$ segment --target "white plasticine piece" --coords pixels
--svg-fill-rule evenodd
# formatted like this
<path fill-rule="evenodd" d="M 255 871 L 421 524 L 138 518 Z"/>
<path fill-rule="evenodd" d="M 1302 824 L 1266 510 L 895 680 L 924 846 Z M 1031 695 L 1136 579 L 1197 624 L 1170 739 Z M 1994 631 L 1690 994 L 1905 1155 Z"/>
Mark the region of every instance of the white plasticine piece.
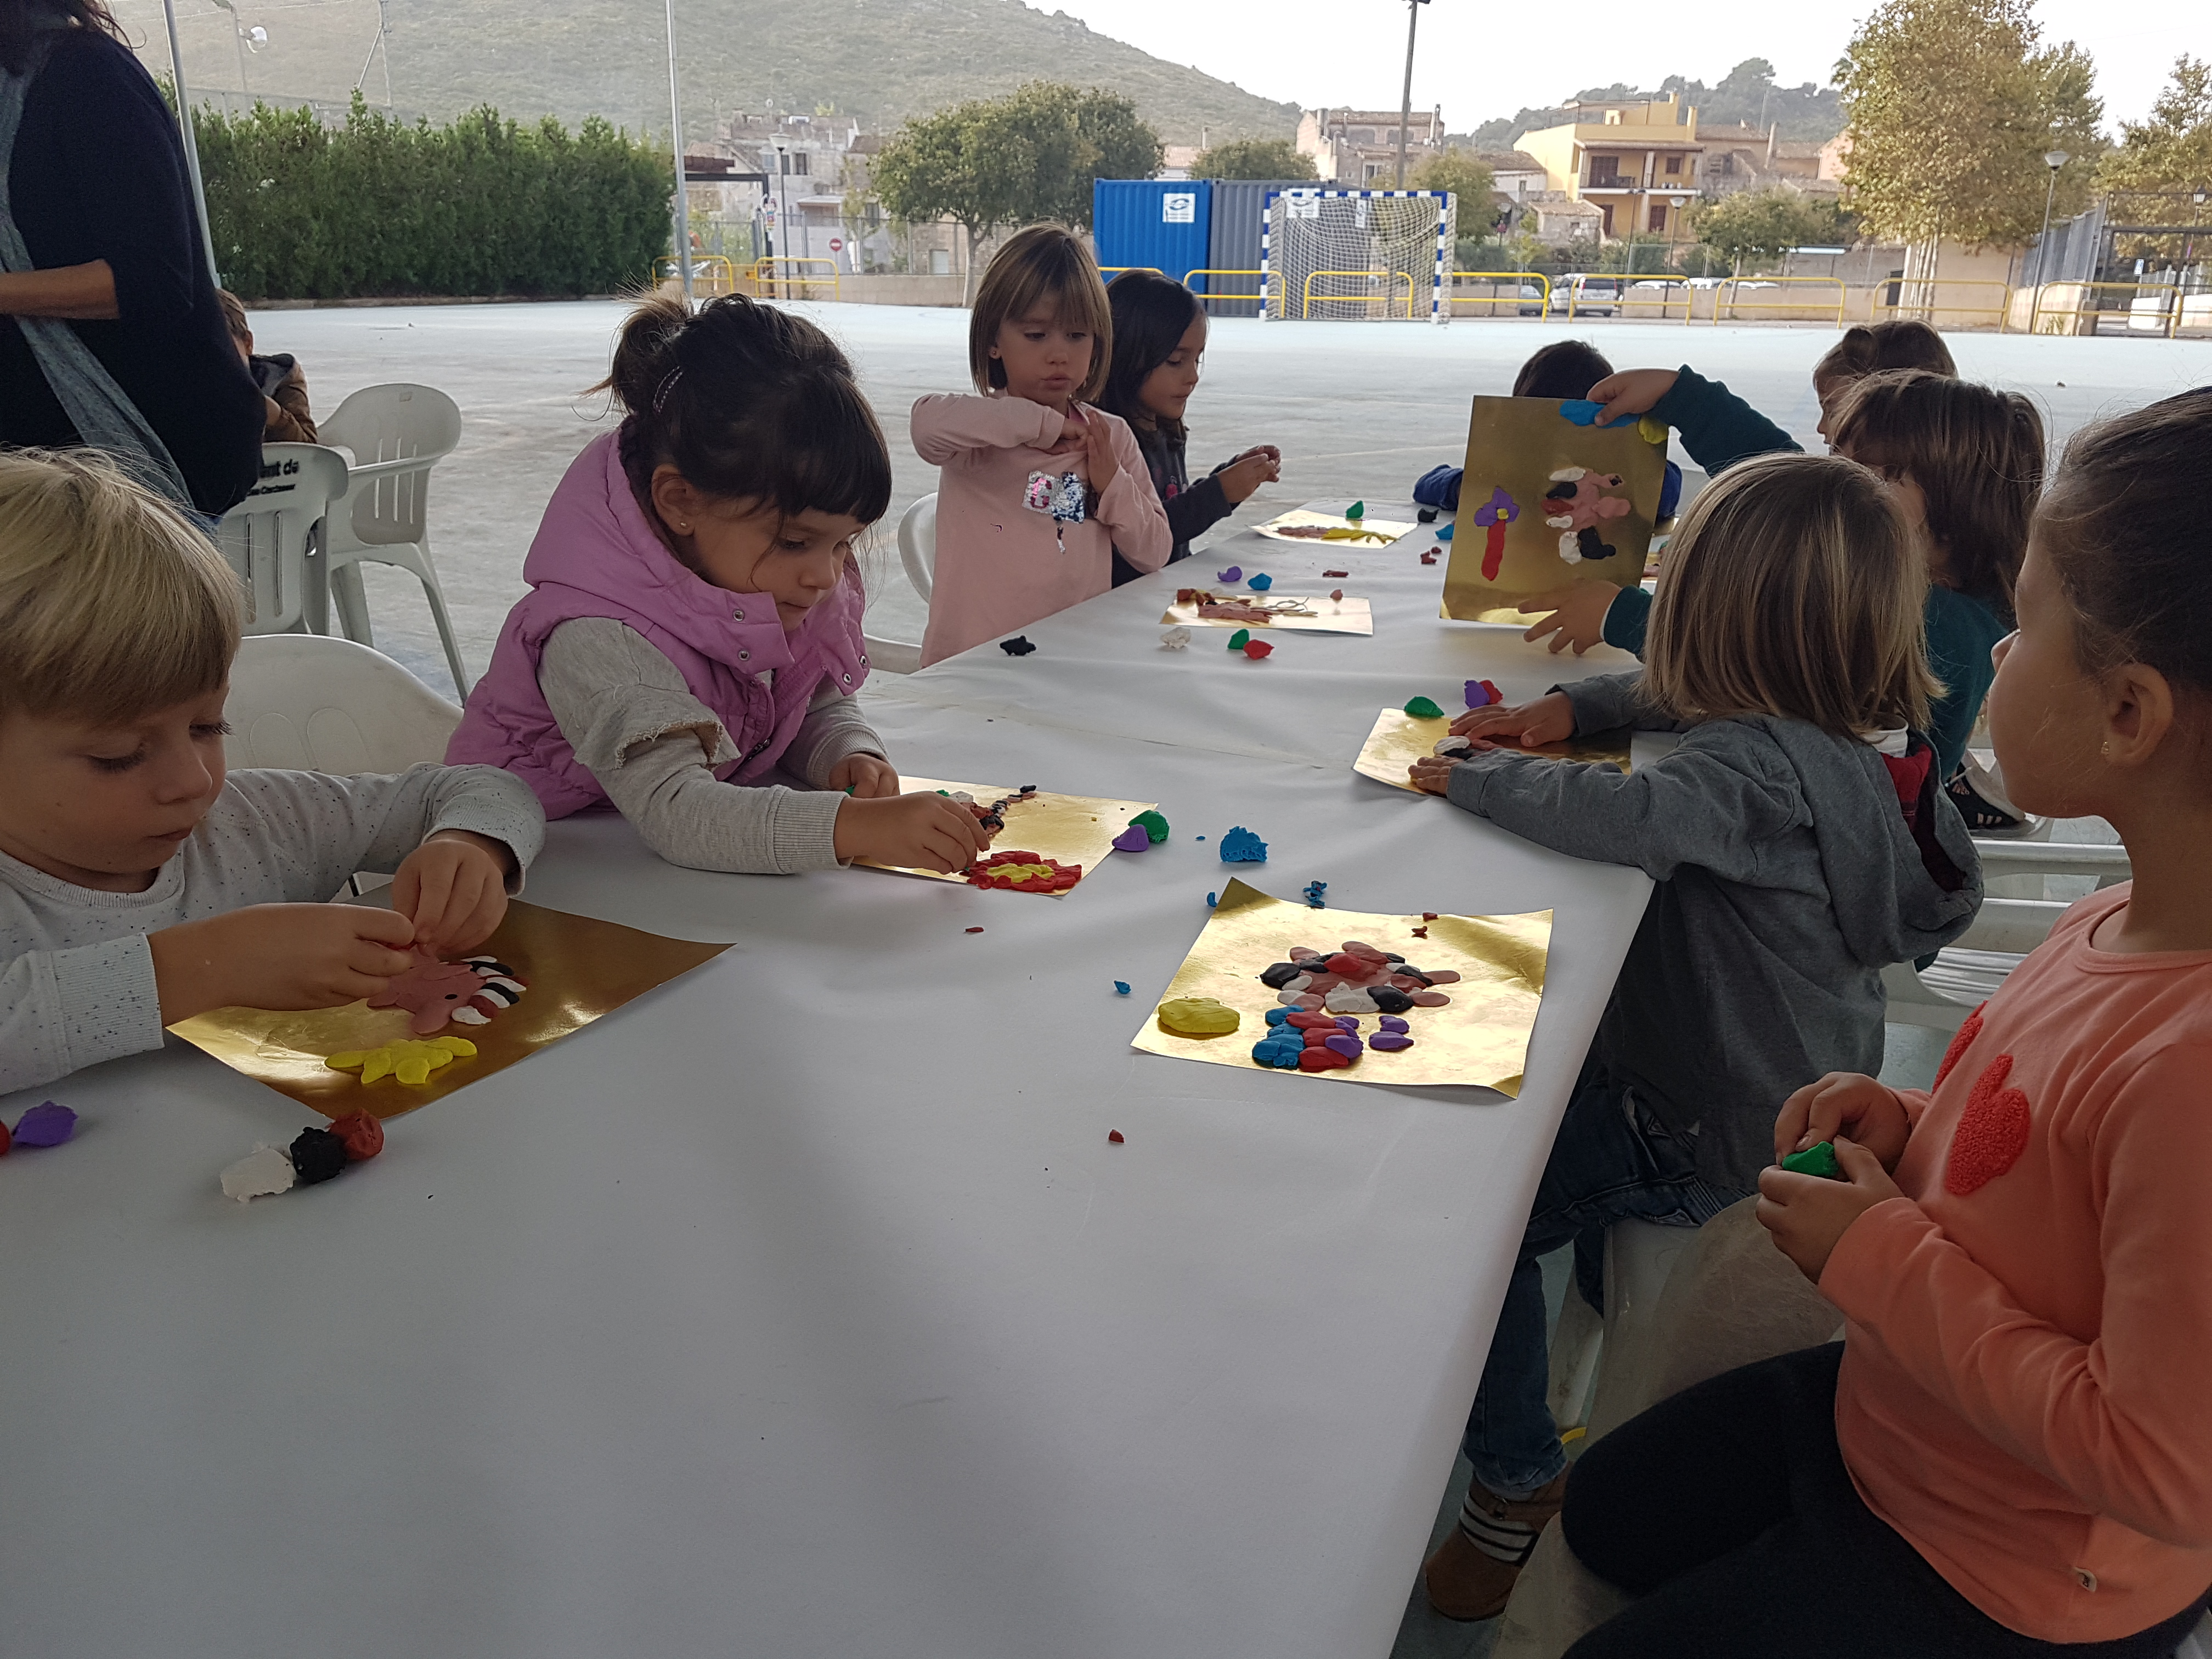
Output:
<path fill-rule="evenodd" d="M 1571 532 L 1561 536 L 1559 545 L 1559 556 L 1564 562 L 1573 564 L 1581 562 L 1583 558 L 1577 535 Z"/>
<path fill-rule="evenodd" d="M 1278 1002 L 1283 1006 L 1295 1007 L 1303 1006 L 1302 999 L 1305 994 L 1301 988 L 1285 988 L 1277 993 Z"/>
<path fill-rule="evenodd" d="M 1585 476 L 1587 469 L 1577 466 L 1571 466 L 1554 471 L 1548 475 L 1549 481 L 1570 483 L 1577 482 Z"/>
<path fill-rule="evenodd" d="M 447 1017 L 453 1023 L 471 1025 L 483 1025 L 489 1023 L 489 1016 L 465 1005 L 452 1007 L 447 1012 Z"/>
<path fill-rule="evenodd" d="M 1432 749 L 1432 754 L 1439 757 L 1464 755 L 1473 752 L 1474 746 L 1472 738 L 1462 736 L 1448 736 L 1438 740 Z"/>
<path fill-rule="evenodd" d="M 1379 1009 L 1366 988 L 1348 985 L 1340 985 L 1328 991 L 1324 999 L 1324 1006 L 1330 1013 L 1376 1013 Z"/>
<path fill-rule="evenodd" d="M 222 1171 L 221 1184 L 225 1195 L 243 1203 L 258 1196 L 280 1194 L 291 1189 L 296 1182 L 296 1172 L 285 1149 L 262 1143 L 253 1152 Z"/>
<path fill-rule="evenodd" d="M 1163 647 L 1171 650 L 1182 650 L 1188 646 L 1191 635 L 1188 627 L 1178 626 L 1167 630 L 1161 637 Z"/>
<path fill-rule="evenodd" d="M 1549 527 L 1559 530 L 1566 530 L 1571 528 L 1573 522 L 1571 515 L 1558 515 L 1546 518 L 1545 524 Z"/>

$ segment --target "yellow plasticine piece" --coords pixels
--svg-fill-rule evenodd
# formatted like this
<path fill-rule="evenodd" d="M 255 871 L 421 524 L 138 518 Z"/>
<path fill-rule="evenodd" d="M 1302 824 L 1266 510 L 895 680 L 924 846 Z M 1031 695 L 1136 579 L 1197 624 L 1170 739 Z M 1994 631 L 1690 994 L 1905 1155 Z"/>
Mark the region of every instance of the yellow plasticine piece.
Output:
<path fill-rule="evenodd" d="M 1158 1006 L 1158 1018 L 1160 1027 L 1173 1035 L 1201 1037 L 1225 1035 L 1237 1031 L 1242 1021 L 1237 1011 L 1210 997 L 1173 999 Z"/>
<path fill-rule="evenodd" d="M 424 1087 L 431 1073 L 459 1058 L 472 1058 L 478 1053 L 475 1045 L 467 1040 L 452 1036 L 427 1040 L 399 1039 L 369 1050 L 344 1051 L 327 1056 L 324 1064 L 335 1070 L 361 1070 L 362 1084 L 369 1085 L 392 1074 L 404 1086 Z"/>
<path fill-rule="evenodd" d="M 988 867 L 985 873 L 994 879 L 1049 879 L 1054 872 L 1051 866 L 1046 864 L 1009 863 Z"/>
<path fill-rule="evenodd" d="M 1638 420 L 1638 433 L 1646 441 L 1657 446 L 1663 446 L 1669 441 L 1669 428 L 1666 422 L 1644 416 Z"/>

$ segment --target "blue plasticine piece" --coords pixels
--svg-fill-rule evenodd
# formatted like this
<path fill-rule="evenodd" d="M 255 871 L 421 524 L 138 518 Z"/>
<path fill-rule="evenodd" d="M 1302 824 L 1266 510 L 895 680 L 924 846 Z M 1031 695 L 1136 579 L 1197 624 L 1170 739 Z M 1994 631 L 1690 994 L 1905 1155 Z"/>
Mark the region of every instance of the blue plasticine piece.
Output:
<path fill-rule="evenodd" d="M 1441 542 L 1449 543 L 1452 541 L 1455 526 L 1451 524 L 1440 525 L 1435 533 L 1437 540 Z"/>
<path fill-rule="evenodd" d="M 1220 841 L 1218 856 L 1224 862 L 1265 862 L 1267 856 L 1267 845 L 1253 832 L 1238 825 L 1228 831 Z"/>
<path fill-rule="evenodd" d="M 1218 907 L 1218 892 L 1209 891 L 1206 896 L 1206 905 L 1210 909 Z"/>
<path fill-rule="evenodd" d="M 1291 1009 L 1285 1006 L 1267 1009 L 1264 1017 L 1267 1024 L 1271 1027 L 1279 1027 L 1288 1018 Z"/>
<path fill-rule="evenodd" d="M 1250 589 L 1256 592 L 1266 592 L 1272 588 L 1273 578 L 1265 573 L 1255 573 L 1249 580 L 1248 585 Z"/>
<path fill-rule="evenodd" d="M 1593 426 L 1605 410 L 1606 404 L 1589 399 L 1565 400 L 1560 410 L 1561 416 L 1572 423 L 1584 427 Z"/>
<path fill-rule="evenodd" d="M 1114 981 L 1114 985 L 1116 994 L 1125 996 L 1129 995 L 1131 992 L 1131 988 L 1128 982 L 1118 981 Z"/>

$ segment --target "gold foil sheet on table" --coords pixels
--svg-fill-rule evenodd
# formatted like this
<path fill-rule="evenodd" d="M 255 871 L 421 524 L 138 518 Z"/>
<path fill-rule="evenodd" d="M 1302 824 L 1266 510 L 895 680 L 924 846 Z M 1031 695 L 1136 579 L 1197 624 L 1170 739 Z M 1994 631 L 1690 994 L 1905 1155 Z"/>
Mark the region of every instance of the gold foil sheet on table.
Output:
<path fill-rule="evenodd" d="M 1358 913 L 1279 900 L 1232 878 L 1182 967 L 1150 1009 L 1131 1043 L 1138 1050 L 1291 1077 L 1372 1084 L 1480 1086 L 1517 1097 L 1545 979 L 1552 923 L 1550 910 L 1511 915 L 1424 917 Z M 1396 953 L 1424 970 L 1455 969 L 1461 981 L 1437 988 L 1452 1000 L 1445 1007 L 1410 1009 L 1405 1015 L 1414 1046 L 1397 1052 L 1367 1051 L 1353 1066 L 1314 1073 L 1285 1071 L 1253 1060 L 1251 1049 L 1267 1034 L 1266 1012 L 1283 1005 L 1257 975 L 1297 945 L 1332 951 L 1349 939 Z M 1237 1010 L 1243 1018 L 1236 1032 L 1209 1038 L 1177 1036 L 1159 1028 L 1157 1003 L 1185 997 L 1209 997 Z M 1358 1015 L 1363 1038 L 1379 1031 L 1376 1015 Z"/>
<path fill-rule="evenodd" d="M 1408 775 L 1414 761 L 1432 755 L 1436 743 L 1449 734 L 1453 717 L 1420 718 L 1405 714 L 1402 709 L 1383 709 L 1379 714 L 1352 767 L 1358 774 L 1418 794 Z M 1625 773 L 1630 770 L 1631 730 L 1626 727 L 1575 737 L 1561 743 L 1522 749 L 1516 742 L 1500 744 L 1505 752 L 1550 758 L 1610 763 Z"/>
<path fill-rule="evenodd" d="M 1354 520 L 1341 516 L 1317 513 L 1301 508 L 1293 510 L 1253 528 L 1261 535 L 1320 550 L 1352 550 L 1378 549 L 1419 528 L 1416 524 L 1370 518 Z M 1346 533 L 1330 538 L 1285 534 L 1285 530 L 1314 526 Z"/>
<path fill-rule="evenodd" d="M 214 1010 L 168 1029 L 232 1068 L 331 1118 L 364 1109 L 386 1120 L 443 1097 L 498 1072 L 729 949 L 729 945 L 683 941 L 515 900 L 491 939 L 465 954 L 494 957 L 527 984 L 520 1000 L 480 1026 L 450 1024 L 435 1036 L 462 1037 L 478 1051 L 433 1071 L 423 1086 L 406 1086 L 390 1076 L 364 1085 L 359 1071 L 337 1071 L 324 1064 L 328 1055 L 410 1038 L 413 1017 L 404 1008 L 370 1009 L 363 1000 L 327 1011 L 274 1012 L 234 1007 Z"/>
<path fill-rule="evenodd" d="M 1006 828 L 993 838 L 995 848 L 1032 852 L 1061 864 L 1080 866 L 1086 878 L 1113 849 L 1112 840 L 1128 828 L 1129 820 L 1144 811 L 1156 810 L 1157 803 L 1063 794 L 1040 789 L 1029 801 L 1008 806 L 1004 814 Z M 1019 786 L 966 782 L 902 776 L 901 793 L 966 792 L 981 806 L 1019 793 Z M 963 875 L 861 860 L 856 865 L 940 881 L 966 883 Z"/>
<path fill-rule="evenodd" d="M 1658 427 L 1656 444 L 1644 423 L 1631 420 L 1613 427 L 1580 426 L 1563 416 L 1559 400 L 1477 396 L 1473 401 L 1466 461 L 1443 587 L 1443 615 L 1458 620 L 1529 624 L 1516 608 L 1523 599 L 1583 582 L 1601 580 L 1620 587 L 1640 581 L 1652 536 L 1666 459 L 1666 428 Z M 1620 477 L 1620 484 L 1591 485 L 1597 496 L 1625 504 L 1627 510 L 1593 526 L 1613 556 L 1569 562 L 1560 556 L 1561 529 L 1546 523 L 1565 509 L 1545 500 L 1556 472 L 1576 466 L 1600 477 Z M 1482 521 L 1501 489 L 1510 504 L 1493 577 L 1485 574 L 1492 527 Z"/>
<path fill-rule="evenodd" d="M 1293 600 L 1313 615 L 1274 614 L 1261 621 L 1202 617 L 1196 601 L 1172 605 L 1161 617 L 1162 623 L 1196 628 L 1317 632 L 1371 635 L 1375 629 L 1369 599 L 1348 596 L 1339 601 L 1325 595 L 1284 595 L 1269 592 L 1248 595 L 1224 592 L 1221 597 L 1262 606 L 1272 601 Z"/>

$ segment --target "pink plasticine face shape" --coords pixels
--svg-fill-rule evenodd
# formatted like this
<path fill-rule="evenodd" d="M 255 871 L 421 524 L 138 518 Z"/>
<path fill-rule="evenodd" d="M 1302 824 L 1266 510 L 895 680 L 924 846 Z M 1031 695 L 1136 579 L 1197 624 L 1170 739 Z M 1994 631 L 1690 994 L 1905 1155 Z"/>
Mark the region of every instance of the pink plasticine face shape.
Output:
<path fill-rule="evenodd" d="M 432 1036 L 455 1020 L 465 1024 L 481 1024 L 517 999 L 524 982 L 506 976 L 504 969 L 486 958 L 481 969 L 466 962 L 442 963 L 418 957 L 415 967 L 389 982 L 385 991 L 367 1002 L 371 1008 L 400 1007 L 412 1015 L 411 1030 L 416 1037 Z"/>

